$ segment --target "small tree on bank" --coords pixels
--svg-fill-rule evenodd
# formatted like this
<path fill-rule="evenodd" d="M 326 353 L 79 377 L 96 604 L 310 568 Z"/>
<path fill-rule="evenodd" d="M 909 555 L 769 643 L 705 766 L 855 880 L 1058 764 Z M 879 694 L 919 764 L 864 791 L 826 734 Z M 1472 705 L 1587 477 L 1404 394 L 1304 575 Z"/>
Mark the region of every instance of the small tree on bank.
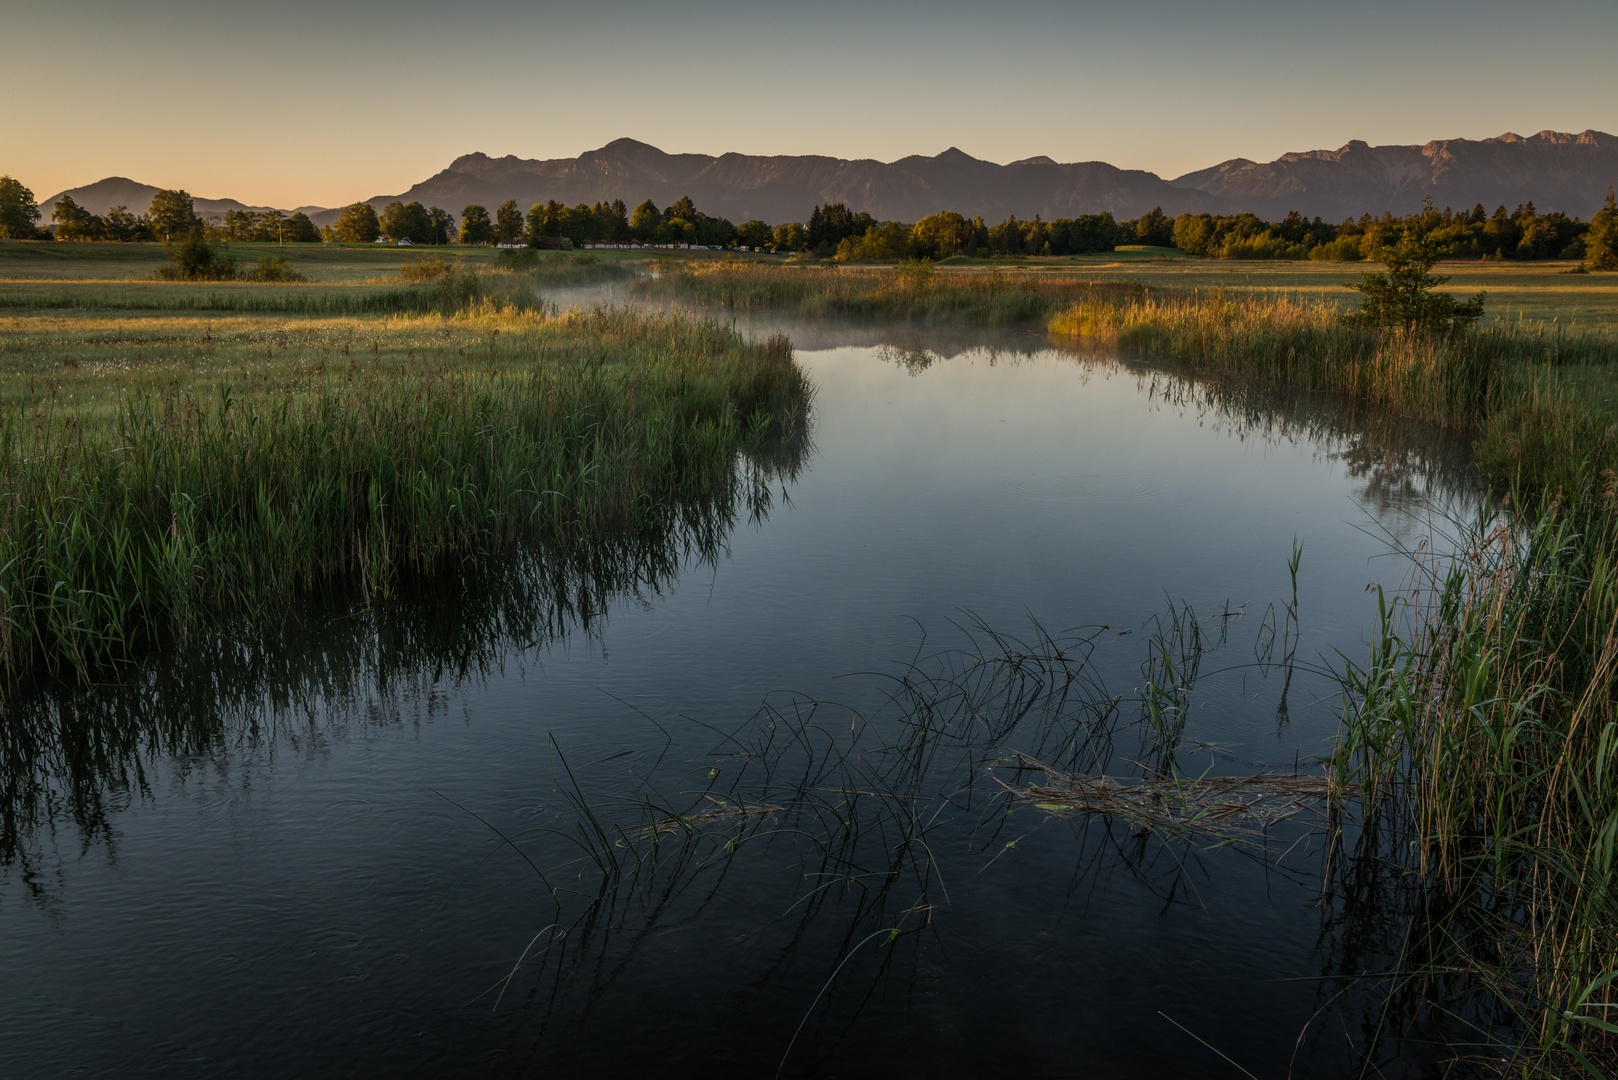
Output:
<path fill-rule="evenodd" d="M 1347 286 L 1362 293 L 1361 308 L 1350 318 L 1365 324 L 1433 333 L 1455 333 L 1463 331 L 1477 321 L 1483 313 L 1485 294 L 1481 292 L 1463 302 L 1437 289 L 1450 279 L 1430 272 L 1439 260 L 1439 247 L 1432 239 L 1428 225 L 1432 202 L 1428 198 L 1421 223 L 1407 231 L 1395 246 L 1381 248 L 1376 257 L 1386 266 L 1386 272 L 1366 272 L 1359 283 Z"/>

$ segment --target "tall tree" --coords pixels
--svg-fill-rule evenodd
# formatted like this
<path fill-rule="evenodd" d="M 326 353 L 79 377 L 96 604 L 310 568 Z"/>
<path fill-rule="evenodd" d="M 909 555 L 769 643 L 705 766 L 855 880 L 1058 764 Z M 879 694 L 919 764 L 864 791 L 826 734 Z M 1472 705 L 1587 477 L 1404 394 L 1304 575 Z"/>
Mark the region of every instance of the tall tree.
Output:
<path fill-rule="evenodd" d="M 427 209 L 429 243 L 437 245 L 446 245 L 452 243 L 455 237 L 455 221 L 453 215 L 435 205 Z"/>
<path fill-rule="evenodd" d="M 637 206 L 629 219 L 629 225 L 632 238 L 638 242 L 644 243 L 653 240 L 656 232 L 663 220 L 663 214 L 649 198 Z"/>
<path fill-rule="evenodd" d="M 256 217 L 250 210 L 229 210 L 223 215 L 222 230 L 228 240 L 244 242 L 252 240 L 257 226 Z"/>
<path fill-rule="evenodd" d="M 195 211 L 192 197 L 183 189 L 162 190 L 155 194 L 147 216 L 153 233 L 167 242 L 201 230 L 204 225 Z"/>
<path fill-rule="evenodd" d="M 10 176 L 0 176 L 0 235 L 13 239 L 23 239 L 32 237 L 40 215 L 32 191 Z"/>
<path fill-rule="evenodd" d="M 351 243 L 373 243 L 381 233 L 380 223 L 374 209 L 368 203 L 355 203 L 344 209 L 337 220 L 334 229 L 336 237 L 339 241 Z"/>
<path fill-rule="evenodd" d="M 488 244 L 494 237 L 494 226 L 489 217 L 487 209 L 481 205 L 473 204 L 465 207 L 462 214 L 459 242 L 464 245 Z"/>
<path fill-rule="evenodd" d="M 524 218 L 514 199 L 508 199 L 497 208 L 494 226 L 494 238 L 496 243 L 512 243 L 522 238 L 524 230 Z"/>
<path fill-rule="evenodd" d="M 131 214 L 123 204 L 111 208 L 103 218 L 104 234 L 106 239 L 121 242 L 128 242 L 150 239 L 150 232 L 146 220 Z"/>
<path fill-rule="evenodd" d="M 1589 231 L 1586 236 L 1587 269 L 1599 271 L 1618 271 L 1618 203 L 1615 199 L 1614 189 L 1610 185 L 1604 205 L 1592 218 Z"/>
<path fill-rule="evenodd" d="M 397 241 L 408 239 L 415 243 L 431 243 L 432 223 L 427 210 L 418 201 L 405 204 L 395 201 L 386 206 L 379 218 L 382 233 L 392 240 Z"/>
<path fill-rule="evenodd" d="M 56 227 L 56 238 L 66 241 L 88 241 L 101 239 L 104 230 L 102 220 L 79 205 L 68 195 L 63 194 L 53 210 L 52 220 Z"/>
<path fill-rule="evenodd" d="M 319 242 L 321 238 L 319 231 L 314 225 L 307 215 L 301 212 L 296 212 L 286 219 L 284 230 L 284 241 L 290 243 L 312 243 Z"/>

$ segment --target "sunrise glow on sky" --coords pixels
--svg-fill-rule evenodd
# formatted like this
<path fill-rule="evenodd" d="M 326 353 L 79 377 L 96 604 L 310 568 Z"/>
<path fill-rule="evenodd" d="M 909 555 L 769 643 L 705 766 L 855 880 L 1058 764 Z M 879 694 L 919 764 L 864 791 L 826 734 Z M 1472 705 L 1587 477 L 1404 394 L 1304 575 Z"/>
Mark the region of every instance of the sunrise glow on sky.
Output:
<path fill-rule="evenodd" d="M 1537 3 L 1282 3 L 1275 0 L 1086 2 L 923 3 L 904 0 L 658 4 L 635 0 L 567 4 L 477 0 L 450 5 L 408 0 L 293 0 L 273 6 L 236 0 L 62 0 L 21 4 L 7 18 L 12 46 L 0 73 L 0 170 L 21 179 L 40 198 L 111 175 L 269 206 L 332 205 L 403 190 L 467 152 L 565 158 L 627 135 L 672 152 L 833 155 L 888 160 L 955 147 L 999 163 L 1041 154 L 1063 161 L 1102 160 L 1171 177 L 1236 156 L 1267 160 L 1287 151 L 1337 147 L 1352 138 L 1391 144 L 1553 129 L 1618 131 L 1618 95 L 1611 90 L 1610 45 L 1618 39 L 1618 6 L 1606 0 L 1543 0 Z"/>

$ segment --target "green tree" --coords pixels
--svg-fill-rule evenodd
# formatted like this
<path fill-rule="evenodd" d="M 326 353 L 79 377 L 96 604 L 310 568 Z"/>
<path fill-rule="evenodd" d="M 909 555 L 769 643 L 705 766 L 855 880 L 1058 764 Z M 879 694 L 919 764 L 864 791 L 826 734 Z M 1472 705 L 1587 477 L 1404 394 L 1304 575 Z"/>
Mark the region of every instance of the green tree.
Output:
<path fill-rule="evenodd" d="M 195 211 L 192 197 L 185 190 L 172 189 L 157 192 L 154 196 L 147 215 L 153 234 L 168 242 L 194 232 L 201 232 L 203 223 Z"/>
<path fill-rule="evenodd" d="M 1163 214 L 1159 206 L 1134 221 L 1134 242 L 1138 244 L 1167 247 L 1173 245 L 1174 221 Z"/>
<path fill-rule="evenodd" d="M 33 237 L 40 215 L 32 191 L 10 176 L 0 176 L 0 236 L 12 239 L 24 239 Z"/>
<path fill-rule="evenodd" d="M 334 230 L 337 239 L 342 242 L 353 243 L 373 243 L 382 232 L 376 212 L 369 204 L 361 202 L 353 204 L 343 210 L 336 222 Z"/>
<path fill-rule="evenodd" d="M 286 219 L 283 234 L 284 241 L 290 243 L 316 243 L 322 239 L 319 231 L 308 216 L 301 212 L 296 212 Z"/>
<path fill-rule="evenodd" d="M 1371 325 L 1397 327 L 1412 331 L 1453 332 L 1463 330 L 1482 316 L 1485 295 L 1480 292 L 1464 303 L 1437 289 L 1450 279 L 1430 273 L 1441 255 L 1428 227 L 1433 215 L 1426 212 L 1414 220 L 1394 246 L 1380 249 L 1377 256 L 1386 268 L 1386 272 L 1366 272 L 1359 283 L 1347 286 L 1362 293 L 1363 298 L 1355 319 Z M 1431 198 L 1424 201 L 1427 211 L 1431 210 Z"/>
<path fill-rule="evenodd" d="M 527 216 L 526 233 L 529 245 L 538 247 L 542 238 L 561 238 L 562 220 L 566 207 L 557 200 L 551 200 L 544 204 L 534 204 L 530 209 Z"/>
<path fill-rule="evenodd" d="M 773 231 L 766 223 L 760 220 L 754 219 L 742 223 L 736 230 L 738 243 L 745 246 L 754 247 L 760 247 L 769 246 L 773 241 Z"/>
<path fill-rule="evenodd" d="M 145 219 L 131 214 L 125 206 L 119 205 L 111 208 L 103 219 L 104 235 L 106 239 L 119 242 L 128 242 L 150 239 L 150 231 Z"/>
<path fill-rule="evenodd" d="M 645 243 L 652 241 L 663 220 L 663 214 L 652 201 L 648 199 L 636 207 L 629 219 L 630 235 L 636 242 Z"/>
<path fill-rule="evenodd" d="M 665 220 L 675 218 L 690 222 L 694 222 L 699 218 L 700 214 L 691 198 L 687 195 L 681 197 L 668 207 L 664 214 Z"/>
<path fill-rule="evenodd" d="M 509 243 L 519 241 L 524 235 L 524 218 L 514 199 L 508 199 L 497 208 L 494 225 L 494 238 L 496 243 Z"/>
<path fill-rule="evenodd" d="M 63 194 L 53 210 L 52 220 L 56 227 L 56 235 L 59 240 L 70 241 L 91 241 L 101 239 L 105 228 L 101 219 L 79 205 L 68 195 Z"/>
<path fill-rule="evenodd" d="M 464 207 L 462 215 L 459 242 L 464 245 L 488 244 L 494 236 L 494 226 L 489 217 L 486 207 L 474 204 Z"/>
<path fill-rule="evenodd" d="M 1593 271 L 1618 271 L 1618 204 L 1615 200 L 1614 189 L 1610 186 L 1603 208 L 1592 217 L 1589 230 L 1585 237 L 1586 255 L 1586 268 Z"/>
<path fill-rule="evenodd" d="M 446 245 L 453 242 L 456 234 L 454 216 L 435 205 L 427 209 L 428 229 L 428 242 L 437 245 Z"/>
<path fill-rule="evenodd" d="M 911 241 L 920 254 L 937 258 L 947 258 L 957 253 L 965 244 L 971 232 L 970 224 L 961 214 L 951 211 L 928 216 L 915 223 L 911 230 Z M 889 256 L 878 257 L 899 257 L 904 252 L 896 251 Z"/>
<path fill-rule="evenodd" d="M 433 230 L 432 220 L 426 208 L 419 202 L 404 204 L 394 200 L 386 206 L 378 219 L 382 234 L 395 241 L 408 239 L 415 243 L 430 243 Z"/>
<path fill-rule="evenodd" d="M 794 250 L 799 250 L 807 246 L 807 232 L 803 225 L 798 223 L 790 223 L 776 226 L 772 236 L 777 247 Z"/>
<path fill-rule="evenodd" d="M 229 210 L 223 215 L 222 230 L 229 240 L 243 242 L 252 240 L 257 224 L 255 216 L 252 212 L 244 210 Z"/>

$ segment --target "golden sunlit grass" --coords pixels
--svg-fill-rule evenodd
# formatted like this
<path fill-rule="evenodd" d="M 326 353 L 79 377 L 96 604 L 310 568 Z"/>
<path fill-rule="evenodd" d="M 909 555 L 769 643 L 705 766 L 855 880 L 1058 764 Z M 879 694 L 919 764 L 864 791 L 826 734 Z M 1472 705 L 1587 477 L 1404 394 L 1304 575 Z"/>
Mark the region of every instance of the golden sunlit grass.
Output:
<path fill-rule="evenodd" d="M 13 684 L 40 670 L 83 677 L 222 614 L 273 612 L 298 593 L 316 589 L 369 596 L 385 592 L 400 572 L 430 570 L 442 560 L 475 558 L 520 538 L 563 539 L 641 524 L 734 484 L 738 457 L 801 427 L 809 391 L 784 339 L 754 346 L 718 324 L 618 310 L 558 313 L 537 300 L 536 279 L 566 277 L 573 263 L 542 266 L 535 273 L 435 271 L 414 283 L 392 280 L 269 285 L 66 280 L 0 284 L 0 611 L 0 675 Z M 381 262 L 359 260 L 346 272 L 374 279 Z"/>

